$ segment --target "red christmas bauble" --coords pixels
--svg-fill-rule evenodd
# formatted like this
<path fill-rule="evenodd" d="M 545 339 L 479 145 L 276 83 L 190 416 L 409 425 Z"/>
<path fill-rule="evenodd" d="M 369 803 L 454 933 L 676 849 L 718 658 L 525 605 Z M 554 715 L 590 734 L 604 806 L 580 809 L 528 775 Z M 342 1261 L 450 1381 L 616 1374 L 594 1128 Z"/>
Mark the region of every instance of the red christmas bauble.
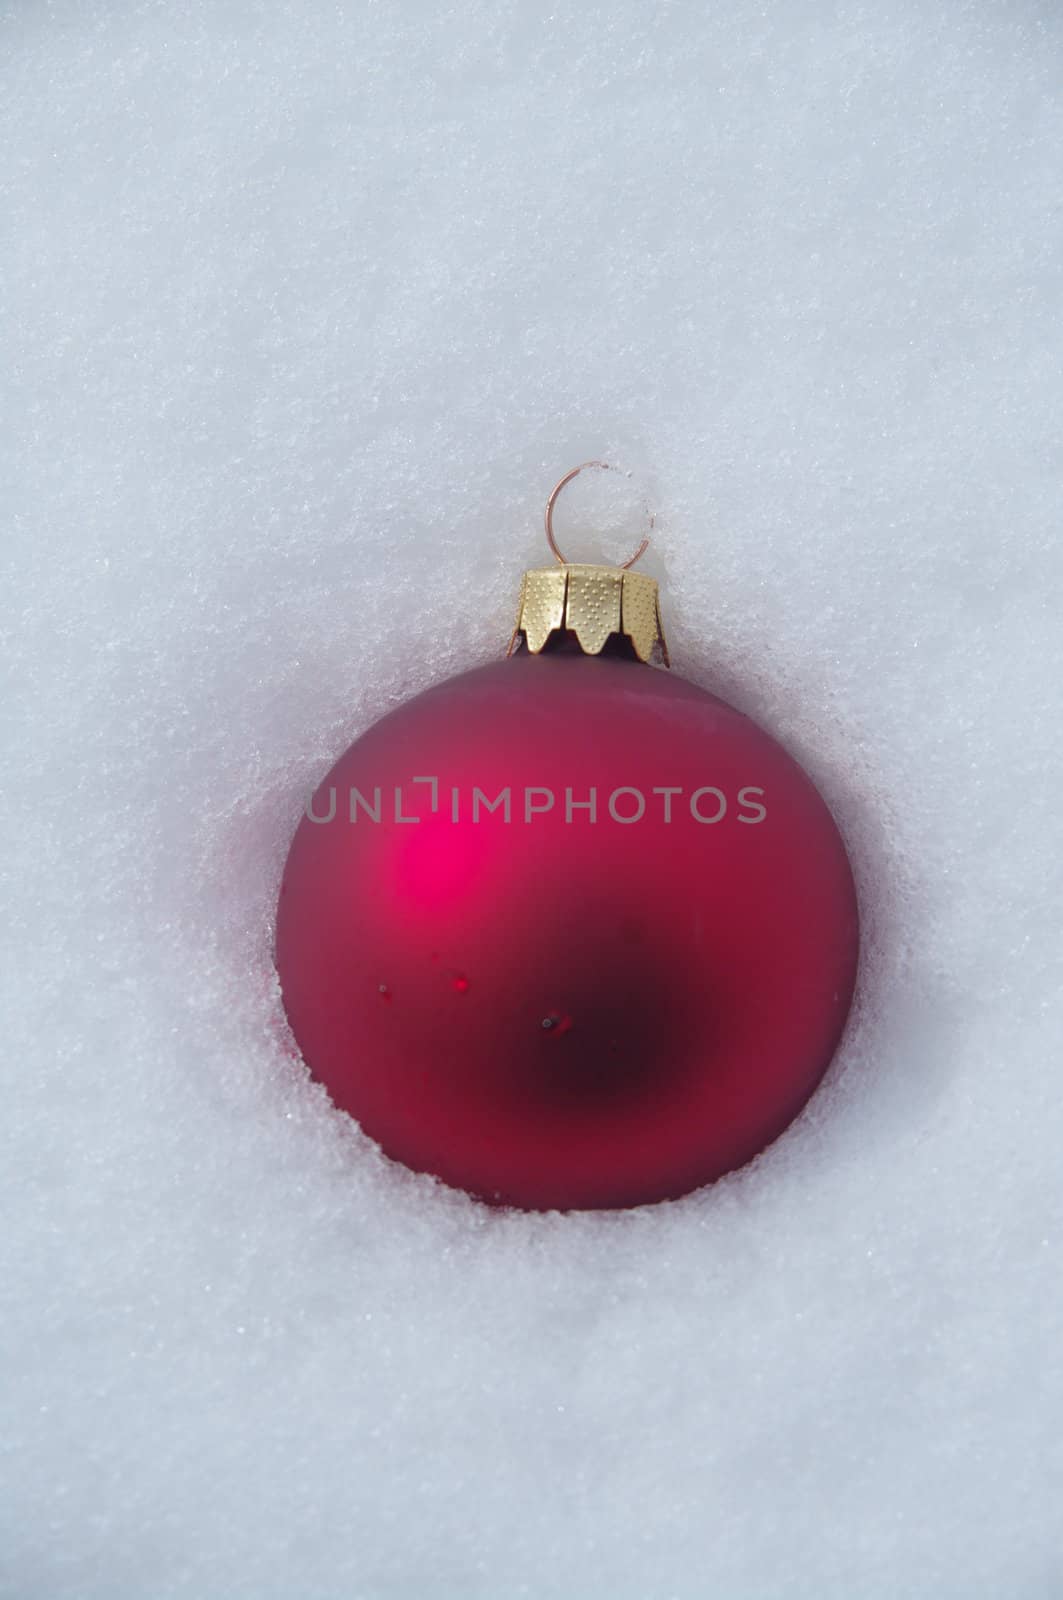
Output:
<path fill-rule="evenodd" d="M 275 951 L 290 1026 L 313 1074 L 390 1156 L 483 1198 L 532 1209 L 622 1207 L 677 1197 L 746 1162 L 782 1132 L 815 1090 L 841 1037 L 852 995 L 858 952 L 857 906 L 847 855 L 827 807 L 794 759 L 752 721 L 701 688 L 634 660 L 547 651 L 516 656 L 437 685 L 384 718 L 359 738 L 321 783 L 294 839 L 283 877 Z"/>

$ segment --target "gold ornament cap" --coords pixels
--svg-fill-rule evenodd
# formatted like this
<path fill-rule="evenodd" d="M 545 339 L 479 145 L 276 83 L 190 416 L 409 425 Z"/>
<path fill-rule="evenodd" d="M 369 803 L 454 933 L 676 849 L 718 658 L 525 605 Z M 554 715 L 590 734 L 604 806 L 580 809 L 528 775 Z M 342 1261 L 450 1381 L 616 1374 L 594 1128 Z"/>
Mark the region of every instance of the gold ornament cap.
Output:
<path fill-rule="evenodd" d="M 524 572 L 516 621 L 508 653 L 513 654 L 522 638 L 530 653 L 541 653 L 551 635 L 562 630 L 575 637 L 583 654 L 598 655 L 612 635 L 627 638 L 640 662 L 670 666 L 660 609 L 657 580 L 629 570 L 650 545 L 646 536 L 628 561 L 618 566 L 567 563 L 557 546 L 552 523 L 554 505 L 562 489 L 586 467 L 607 467 L 603 461 L 582 463 L 559 480 L 547 501 L 545 522 L 546 536 L 558 565 Z"/>

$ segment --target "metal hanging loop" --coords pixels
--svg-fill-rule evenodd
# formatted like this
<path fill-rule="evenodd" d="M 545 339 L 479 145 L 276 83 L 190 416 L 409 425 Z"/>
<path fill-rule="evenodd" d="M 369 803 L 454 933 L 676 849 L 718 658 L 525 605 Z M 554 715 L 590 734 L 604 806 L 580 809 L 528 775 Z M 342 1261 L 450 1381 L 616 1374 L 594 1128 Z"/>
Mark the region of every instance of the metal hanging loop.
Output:
<path fill-rule="evenodd" d="M 589 468 L 604 470 L 619 470 L 608 463 L 598 460 L 591 460 L 583 463 L 572 469 L 561 478 L 550 493 L 545 510 L 545 531 L 549 546 L 557 562 L 563 565 L 569 564 L 557 545 L 553 527 L 553 513 L 556 502 L 563 489 L 582 472 Z M 632 555 L 625 561 L 619 564 L 621 570 L 629 569 L 640 559 L 650 545 L 650 538 L 647 534 Z M 654 515 L 650 513 L 650 527 L 651 533 L 654 525 Z"/>

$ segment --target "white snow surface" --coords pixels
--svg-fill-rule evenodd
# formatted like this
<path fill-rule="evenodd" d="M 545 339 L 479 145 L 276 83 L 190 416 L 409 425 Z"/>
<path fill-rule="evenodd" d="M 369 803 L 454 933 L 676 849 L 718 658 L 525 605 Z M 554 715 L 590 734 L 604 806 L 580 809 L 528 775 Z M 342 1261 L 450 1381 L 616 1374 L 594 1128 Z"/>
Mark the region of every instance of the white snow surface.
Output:
<path fill-rule="evenodd" d="M 4 485 L 2 1378 L 0 1592 L 17 1600 L 703 1600 L 1063 1596 L 1063 1086 L 1060 1081 L 1063 409 L 1063 15 L 1046 0 L 688 5 L 514 0 L 76 4 L 8 0 L 0 56 Z M 802 758 L 837 813 L 858 871 L 865 939 L 858 1006 L 842 1052 L 804 1118 L 752 1167 L 681 1202 L 624 1214 L 496 1213 L 385 1160 L 292 1058 L 269 949 L 283 855 L 311 785 L 382 710 L 505 646 L 522 568 L 545 561 L 540 508 L 554 478 L 591 454 L 617 460 L 632 477 L 585 476 L 558 509 L 558 530 L 584 559 L 627 554 L 649 499 L 675 669 L 746 708 Z"/>

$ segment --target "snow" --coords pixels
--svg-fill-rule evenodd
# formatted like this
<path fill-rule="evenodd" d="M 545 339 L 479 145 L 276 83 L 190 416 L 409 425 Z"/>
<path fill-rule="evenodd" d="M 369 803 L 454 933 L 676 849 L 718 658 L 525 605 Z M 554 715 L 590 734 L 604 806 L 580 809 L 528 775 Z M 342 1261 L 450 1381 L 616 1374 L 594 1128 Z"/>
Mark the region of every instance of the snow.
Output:
<path fill-rule="evenodd" d="M 1061 439 L 1060 16 L 1049 3 L 696 5 L 462 0 L 462 4 L 41 3 L 7 7 L 1 58 L 6 691 L 3 718 L 5 1112 L 1 1172 L 4 1391 L 0 1593 L 53 1600 L 362 1600 L 1053 1597 L 1063 1590 L 1061 930 Z M 866 923 L 861 997 L 843 1053 L 801 1122 L 751 1168 L 680 1203 L 622 1215 L 497 1214 L 385 1161 L 292 1058 L 270 960 L 270 919 L 284 852 L 308 791 L 358 729 L 411 692 L 505 648 L 523 566 L 544 564 L 541 503 L 561 472 L 592 454 L 632 469 L 575 483 L 557 509 L 559 542 L 584 560 L 634 547 L 647 497 L 658 514 L 651 556 L 676 669 L 744 706 L 806 762 L 852 847 Z"/>

